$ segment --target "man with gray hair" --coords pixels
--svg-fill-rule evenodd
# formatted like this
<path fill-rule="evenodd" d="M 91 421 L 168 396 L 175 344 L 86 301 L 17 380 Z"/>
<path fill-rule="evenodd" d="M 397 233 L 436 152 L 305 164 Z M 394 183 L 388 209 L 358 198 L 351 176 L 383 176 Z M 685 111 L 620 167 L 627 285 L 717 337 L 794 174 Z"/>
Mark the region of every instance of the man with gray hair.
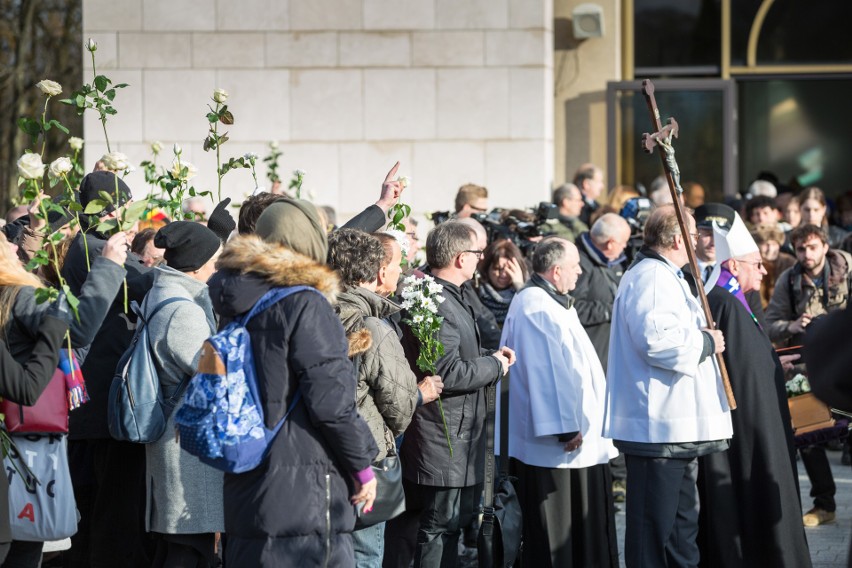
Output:
<path fill-rule="evenodd" d="M 504 376 L 515 361 L 515 352 L 504 346 L 492 354 L 481 348 L 475 317 L 462 295 L 462 285 L 472 278 L 483 252 L 477 245 L 476 233 L 470 226 L 452 221 L 437 225 L 427 237 L 427 271 L 442 287 L 443 302 L 439 303 L 437 315 L 444 319 L 437 339 L 444 347 L 444 355 L 436 361 L 437 374 L 443 377 L 443 416 L 439 405 L 425 405 L 416 410 L 401 447 L 407 515 L 419 518 L 414 555 L 416 567 L 454 566 L 457 558 L 460 528 L 468 526 L 476 511 L 485 473 L 485 388 Z M 419 345 L 410 327 L 403 325 L 404 345 L 408 361 L 420 378 L 424 375 L 415 365 L 419 352 Z M 398 548 L 391 565 L 408 566 L 410 561 Z"/>
<path fill-rule="evenodd" d="M 727 449 L 732 433 L 731 415 L 713 355 L 724 350 L 725 342 L 721 331 L 708 329 L 702 307 L 692 292 L 681 269 L 688 261 L 687 247 L 693 247 L 696 230 L 693 216 L 687 215 L 688 237 L 682 235 L 673 205 L 657 208 L 648 218 L 645 228 L 645 244 L 631 268 L 624 274 L 614 301 L 607 378 L 604 432 L 626 456 L 628 494 L 626 515 L 625 560 L 628 568 L 651 566 L 697 566 L 700 558 L 695 536 L 698 531 L 697 457 Z"/>
<path fill-rule="evenodd" d="M 611 441 L 601 436 L 604 407 L 605 376 L 595 349 L 582 327 L 570 294 L 582 273 L 579 254 L 576 245 L 560 237 L 548 237 L 538 244 L 532 258 L 534 274 L 527 285 L 513 299 L 503 328 L 503 342 L 519 354 L 518 362 L 512 370 L 508 417 L 508 453 L 512 474 L 518 478 L 517 488 L 523 514 L 523 565 L 539 567 L 585 566 L 618 567 L 613 506 L 610 494 L 611 479 L 607 462 L 617 454 Z"/>
<path fill-rule="evenodd" d="M 566 239 L 572 242 L 582 233 L 588 230 L 588 226 L 579 218 L 585 203 L 582 194 L 577 186 L 572 183 L 565 183 L 553 191 L 552 203 L 558 207 L 558 213 L 557 222 L 552 224 L 552 234 Z"/>

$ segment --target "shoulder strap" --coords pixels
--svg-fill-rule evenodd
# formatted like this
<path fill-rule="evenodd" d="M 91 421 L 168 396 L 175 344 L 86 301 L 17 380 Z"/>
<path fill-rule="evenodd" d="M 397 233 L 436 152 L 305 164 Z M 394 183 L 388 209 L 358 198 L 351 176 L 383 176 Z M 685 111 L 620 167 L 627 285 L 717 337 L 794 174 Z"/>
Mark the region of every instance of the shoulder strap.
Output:
<path fill-rule="evenodd" d="M 489 512 L 493 509 L 494 497 L 495 475 L 495 463 L 494 444 L 495 424 L 496 406 L 497 384 L 486 387 L 487 412 L 485 425 L 486 447 L 485 475 L 483 503 L 485 511 Z"/>
<path fill-rule="evenodd" d="M 317 293 L 320 292 L 313 287 L 302 285 L 289 287 L 280 287 L 274 288 L 265 293 L 254 305 L 248 313 L 241 321 L 241 325 L 244 326 L 255 316 L 286 297 L 295 293 L 306 290 L 312 290 Z"/>
<path fill-rule="evenodd" d="M 147 319 L 144 316 L 144 312 L 137 302 L 133 301 L 131 305 L 132 309 L 143 322 L 147 325 L 150 320 L 163 308 L 168 305 L 180 301 L 191 301 L 187 298 L 181 297 L 173 297 L 165 300 L 156 305 Z"/>

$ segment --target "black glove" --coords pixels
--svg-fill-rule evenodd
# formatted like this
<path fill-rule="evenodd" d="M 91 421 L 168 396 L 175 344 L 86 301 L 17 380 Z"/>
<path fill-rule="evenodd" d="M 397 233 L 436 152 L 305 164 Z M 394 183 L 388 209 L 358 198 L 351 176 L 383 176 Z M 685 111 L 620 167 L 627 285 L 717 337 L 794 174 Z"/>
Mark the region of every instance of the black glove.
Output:
<path fill-rule="evenodd" d="M 58 298 L 49 306 L 45 312 L 45 316 L 53 317 L 60 320 L 69 325 L 75 317 L 68 303 L 67 298 L 64 292 L 60 292 Z"/>
<path fill-rule="evenodd" d="M 237 225 L 227 208 L 231 201 L 231 198 L 227 198 L 216 206 L 207 221 L 207 227 L 217 235 L 224 244 Z"/>

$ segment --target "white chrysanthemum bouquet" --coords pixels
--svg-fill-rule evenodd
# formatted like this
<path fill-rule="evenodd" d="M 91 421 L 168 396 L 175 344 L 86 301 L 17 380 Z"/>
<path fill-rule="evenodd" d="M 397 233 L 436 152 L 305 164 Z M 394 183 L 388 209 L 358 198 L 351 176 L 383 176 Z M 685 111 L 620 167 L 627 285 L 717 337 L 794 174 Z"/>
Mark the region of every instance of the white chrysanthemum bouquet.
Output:
<path fill-rule="evenodd" d="M 402 307 L 406 312 L 407 317 L 403 320 L 409 327 L 419 343 L 419 352 L 416 364 L 421 371 L 433 374 L 437 373 L 436 362 L 444 353 L 444 346 L 437 338 L 444 318 L 437 315 L 438 307 L 445 299 L 441 294 L 443 290 L 443 286 L 435 281 L 433 277 L 427 275 L 422 278 L 410 276 L 403 281 L 404 287 L 402 293 Z M 442 404 L 440 396 L 437 400 L 451 457 L 453 452 Z"/>

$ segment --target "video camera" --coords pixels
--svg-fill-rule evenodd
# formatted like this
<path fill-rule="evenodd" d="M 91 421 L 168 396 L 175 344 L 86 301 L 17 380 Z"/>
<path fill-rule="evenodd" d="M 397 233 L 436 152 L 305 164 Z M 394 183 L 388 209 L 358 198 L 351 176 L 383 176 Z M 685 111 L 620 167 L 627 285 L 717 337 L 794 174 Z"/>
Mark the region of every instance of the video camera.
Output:
<path fill-rule="evenodd" d="M 645 197 L 635 197 L 627 200 L 619 213 L 627 222 L 631 229 L 631 235 L 625 250 L 625 254 L 631 262 L 636 253 L 641 247 L 644 241 L 643 233 L 645 224 L 647 220 L 654 208 L 653 202 L 649 199 Z"/>

